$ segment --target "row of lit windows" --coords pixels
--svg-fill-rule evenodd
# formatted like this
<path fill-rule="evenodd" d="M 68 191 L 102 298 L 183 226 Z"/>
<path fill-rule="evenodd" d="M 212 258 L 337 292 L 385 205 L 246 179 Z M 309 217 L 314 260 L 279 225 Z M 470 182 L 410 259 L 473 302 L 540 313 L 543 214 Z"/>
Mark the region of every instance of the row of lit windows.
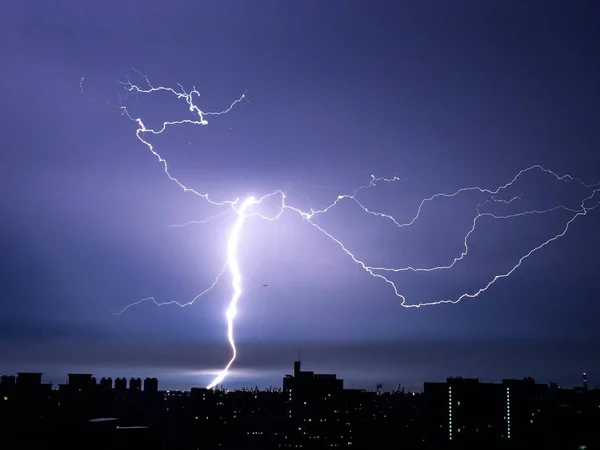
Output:
<path fill-rule="evenodd" d="M 510 415 L 510 388 L 506 386 L 506 405 L 507 413 L 506 411 L 507 429 L 507 437 L 509 440 L 511 436 Z"/>
<path fill-rule="evenodd" d="M 449 386 L 448 389 L 449 410 L 449 421 L 448 425 L 449 433 L 449 440 L 452 440 L 452 393 L 451 386 Z"/>

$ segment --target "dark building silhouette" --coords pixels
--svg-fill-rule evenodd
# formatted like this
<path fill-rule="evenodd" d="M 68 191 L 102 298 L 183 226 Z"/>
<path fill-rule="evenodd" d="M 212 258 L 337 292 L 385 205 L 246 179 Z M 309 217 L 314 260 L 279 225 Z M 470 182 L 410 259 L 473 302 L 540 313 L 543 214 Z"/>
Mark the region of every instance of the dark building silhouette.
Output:
<path fill-rule="evenodd" d="M 96 380 L 92 374 L 68 374 L 68 384 L 70 389 L 79 390 L 88 390 L 93 389 L 96 385 Z"/>
<path fill-rule="evenodd" d="M 16 377 L 12 375 L 10 376 L 3 375 L 0 379 L 0 386 L 6 386 L 4 387 L 13 386 L 16 384 Z"/>
<path fill-rule="evenodd" d="M 142 382 L 141 378 L 133 378 L 133 376 L 130 380 L 129 385 L 129 390 L 133 392 L 140 392 L 142 388 Z"/>
<path fill-rule="evenodd" d="M 53 428 L 47 418 L 54 416 L 54 411 L 50 402 L 52 385 L 42 383 L 42 373 L 18 373 L 14 384 L 11 377 L 5 377 L 6 383 L 0 384 L 0 448 L 11 448 L 10 445 L 22 438 L 29 440 L 33 446 L 43 445 Z"/>
<path fill-rule="evenodd" d="M 19 372 L 17 376 L 16 384 L 21 387 L 26 387 L 37 386 L 41 385 L 42 373 L 27 373 Z"/>
<path fill-rule="evenodd" d="M 122 377 L 123 378 L 116 378 L 114 383 L 115 389 L 117 392 L 121 393 L 127 390 L 127 382 L 126 378 Z"/>
<path fill-rule="evenodd" d="M 154 393 L 158 392 L 158 379 L 156 378 L 146 378 L 144 381 L 144 392 L 150 393 Z"/>
<path fill-rule="evenodd" d="M 325 375 L 302 370 L 300 361 L 295 361 L 293 374 L 284 376 L 282 389 L 228 391 L 220 389 L 193 388 L 190 392 L 174 391 L 158 391 L 158 380 L 146 377 L 143 390 L 136 389 L 142 382 L 134 378 L 132 390 L 128 390 L 125 378 L 116 379 L 112 390 L 110 378 L 103 378 L 98 385 L 90 374 L 69 374 L 69 382 L 52 391 L 51 385 L 41 383 L 41 374 L 21 374 L 16 378 L 6 375 L 0 383 L 0 448 L 56 448 L 175 450 L 250 450 L 344 448 L 388 450 L 403 448 L 428 450 L 557 448 L 566 449 L 600 448 L 600 390 L 579 386 L 571 390 L 537 383 L 530 378 L 516 380 L 506 379 L 499 383 L 483 383 L 476 379 L 452 378 L 440 383 L 425 383 L 424 394 L 407 392 L 399 388 L 389 394 L 378 387 L 374 390 L 344 389 L 342 380 L 335 375 Z"/>
<path fill-rule="evenodd" d="M 103 391 L 109 391 L 113 389 L 113 382 L 111 377 L 102 377 L 99 384 Z"/>

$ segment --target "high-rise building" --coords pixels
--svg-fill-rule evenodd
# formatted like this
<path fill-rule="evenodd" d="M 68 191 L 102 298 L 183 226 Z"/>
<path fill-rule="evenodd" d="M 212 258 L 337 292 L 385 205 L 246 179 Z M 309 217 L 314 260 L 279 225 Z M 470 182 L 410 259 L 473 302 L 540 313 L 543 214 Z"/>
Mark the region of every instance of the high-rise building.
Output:
<path fill-rule="evenodd" d="M 541 427 L 545 425 L 546 417 L 545 402 L 548 390 L 548 386 L 544 384 L 536 384 L 533 378 L 528 377 L 520 380 L 510 379 L 506 379 L 502 381 L 505 401 L 505 438 L 510 441 L 516 440 L 517 443 L 530 442 L 533 436 L 537 434 Z"/>
<path fill-rule="evenodd" d="M 114 387 L 116 392 L 123 393 L 127 388 L 127 382 L 126 378 L 122 377 L 119 377 L 115 379 Z"/>
<path fill-rule="evenodd" d="M 294 445 L 316 448 L 321 444 L 325 447 L 332 447 L 339 446 L 342 441 L 346 444 L 349 440 L 348 431 L 344 425 L 343 416 L 344 411 L 343 380 L 339 379 L 333 374 L 316 374 L 310 371 L 301 371 L 301 361 L 294 361 L 294 375 L 286 375 L 283 380 L 283 388 L 286 399 L 286 410 L 288 427 L 286 432 L 287 440 Z"/>
<path fill-rule="evenodd" d="M 103 391 L 108 391 L 112 390 L 113 386 L 113 382 L 111 377 L 102 377 L 99 384 Z"/>
<path fill-rule="evenodd" d="M 158 379 L 156 378 L 146 378 L 144 381 L 144 392 L 150 393 L 154 393 L 158 392 Z"/>
<path fill-rule="evenodd" d="M 424 393 L 429 425 L 428 433 L 433 443 L 452 442 L 456 445 L 489 445 L 493 443 L 510 442 L 521 443 L 530 442 L 530 438 L 545 420 L 543 403 L 549 386 L 536 384 L 533 379 L 514 380 L 506 379 L 501 383 L 480 383 L 478 379 L 460 378 L 448 378 L 445 383 L 425 383 Z"/>
<path fill-rule="evenodd" d="M 142 382 L 141 378 L 133 378 L 133 376 L 130 380 L 129 385 L 129 390 L 131 391 L 140 392 L 142 388 Z"/>

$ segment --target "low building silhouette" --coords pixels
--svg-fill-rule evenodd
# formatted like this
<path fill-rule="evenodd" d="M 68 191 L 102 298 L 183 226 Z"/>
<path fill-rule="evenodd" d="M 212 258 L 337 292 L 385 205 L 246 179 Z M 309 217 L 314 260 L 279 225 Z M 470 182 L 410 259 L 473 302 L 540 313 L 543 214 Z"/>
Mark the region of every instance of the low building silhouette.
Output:
<path fill-rule="evenodd" d="M 585 388 L 563 389 L 555 385 L 538 384 L 531 378 L 503 380 L 497 383 L 485 383 L 469 378 L 448 378 L 445 382 L 425 383 L 423 394 L 408 392 L 401 389 L 385 393 L 380 386 L 376 390 L 344 389 L 343 380 L 334 375 L 302 370 L 301 361 L 295 361 L 293 374 L 284 376 L 282 388 L 262 390 L 256 388 L 231 391 L 220 389 L 193 388 L 190 392 L 174 391 L 158 391 L 158 379 L 145 378 L 143 390 L 128 389 L 125 378 L 116 378 L 113 390 L 108 377 L 97 383 L 91 374 L 69 374 L 67 383 L 54 390 L 42 381 L 42 375 L 21 373 L 17 377 L 5 376 L 0 383 L 0 448 L 35 448 L 56 447 L 101 449 L 140 448 L 147 450 L 195 449 L 266 450 L 285 448 L 374 448 L 384 450 L 401 448 L 431 450 L 474 448 L 496 449 L 557 448 L 565 449 L 600 448 L 600 390 Z"/>

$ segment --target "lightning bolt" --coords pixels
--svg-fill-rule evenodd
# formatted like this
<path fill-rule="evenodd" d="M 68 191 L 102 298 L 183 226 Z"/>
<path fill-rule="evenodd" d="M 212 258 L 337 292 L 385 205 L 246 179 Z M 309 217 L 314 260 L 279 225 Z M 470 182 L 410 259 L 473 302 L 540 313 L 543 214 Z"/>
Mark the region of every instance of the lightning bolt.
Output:
<path fill-rule="evenodd" d="M 140 73 L 145 82 L 145 86 L 139 86 L 130 81 L 120 82 L 124 87 L 127 95 L 147 95 L 162 91 L 186 102 L 189 110 L 196 118 L 166 121 L 157 129 L 147 128 L 141 118 L 133 117 L 125 106 L 121 106 L 122 113 L 137 124 L 136 135 L 139 140 L 160 162 L 167 177 L 184 191 L 197 196 L 213 205 L 225 208 L 221 213 L 207 219 L 173 226 L 180 227 L 205 223 L 228 214 L 236 214 L 236 220 L 230 232 L 227 243 L 226 262 L 211 286 L 186 303 L 180 303 L 175 301 L 157 302 L 153 296 L 128 305 L 120 311 L 112 313 L 118 316 L 128 309 L 144 302 L 151 302 L 158 306 L 174 304 L 181 307 L 190 306 L 199 298 L 214 289 L 224 272 L 229 268 L 232 292 L 226 313 L 227 337 L 231 350 L 231 357 L 226 365 L 206 387 L 212 389 L 224 380 L 237 355 L 237 350 L 234 335 L 234 326 L 238 303 L 243 293 L 242 276 L 238 259 L 238 250 L 242 231 L 246 220 L 252 217 L 275 222 L 286 211 L 296 214 L 327 238 L 369 275 L 389 285 L 403 308 L 416 308 L 446 304 L 455 304 L 466 298 L 476 298 L 485 292 L 499 280 L 508 277 L 535 253 L 567 234 L 574 221 L 599 207 L 598 193 L 600 189 L 600 183 L 588 184 L 570 175 L 560 175 L 540 165 L 534 165 L 520 171 L 509 181 L 495 189 L 483 188 L 478 186 L 461 188 L 451 193 L 437 193 L 421 201 L 412 219 L 402 223 L 390 214 L 371 210 L 357 198 L 360 193 L 383 183 L 394 183 L 400 181 L 399 177 L 383 178 L 372 175 L 369 182 L 346 194 L 339 195 L 327 206 L 318 210 L 305 211 L 286 202 L 286 195 L 281 189 L 258 198 L 252 197 L 231 199 L 215 200 L 206 193 L 202 193 L 186 186 L 170 173 L 168 163 L 156 150 L 145 135 L 159 135 L 172 126 L 187 124 L 204 126 L 208 123 L 205 117 L 225 115 L 246 98 L 245 93 L 223 110 L 216 112 L 205 112 L 196 105 L 195 98 L 201 96 L 195 87 L 188 92 L 180 85 L 178 90 L 172 88 L 152 85 L 147 76 Z M 314 220 L 321 215 L 327 214 L 344 201 L 354 202 L 364 213 L 390 222 L 400 229 L 411 226 L 418 221 L 425 206 L 439 198 L 452 198 L 468 192 L 475 192 L 487 196 L 486 200 L 478 205 L 470 228 L 463 239 L 463 249 L 461 253 L 444 264 L 428 267 L 391 267 L 371 266 L 357 256 L 339 239 Z M 412 272 L 432 272 L 451 269 L 469 254 L 469 240 L 481 219 L 507 220 L 532 215 L 541 215 L 560 210 L 570 214 L 561 231 L 523 254 L 508 270 L 496 274 L 479 289 L 461 294 L 457 297 L 427 302 L 408 303 L 396 284 L 388 277 L 387 273 Z M 588 191 L 576 209 L 561 205 L 541 210 L 533 209 L 505 215 L 482 212 L 482 206 L 492 203 L 509 205 L 520 200 L 521 196 L 502 198 L 502 193 L 527 174 L 536 170 L 561 182 L 576 183 Z M 260 205 L 266 198 L 279 198 L 280 204 L 273 217 L 252 210 L 252 206 Z"/>
<path fill-rule="evenodd" d="M 234 336 L 234 320 L 237 313 L 237 304 L 242 292 L 242 278 L 239 266 L 237 253 L 241 231 L 246 218 L 246 211 L 249 206 L 256 203 L 255 197 L 247 197 L 243 202 L 237 213 L 237 219 L 231 231 L 227 246 L 227 259 L 232 279 L 232 283 L 233 293 L 226 313 L 227 325 L 227 336 L 232 352 L 231 358 L 224 368 L 211 382 L 207 387 L 209 390 L 213 388 L 224 380 L 230 367 L 235 360 L 237 353 Z"/>

